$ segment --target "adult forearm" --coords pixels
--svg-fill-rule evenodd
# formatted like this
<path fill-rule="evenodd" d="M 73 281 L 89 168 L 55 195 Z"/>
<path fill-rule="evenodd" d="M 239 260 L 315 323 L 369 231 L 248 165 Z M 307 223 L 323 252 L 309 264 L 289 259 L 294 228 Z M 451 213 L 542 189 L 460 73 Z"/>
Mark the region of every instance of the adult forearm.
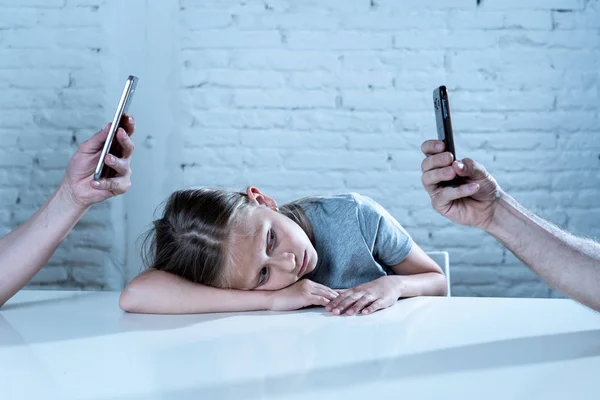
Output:
<path fill-rule="evenodd" d="M 533 271 L 549 284 L 576 300 L 590 307 L 600 311 L 600 244 L 591 240 L 576 237 L 564 231 L 530 212 L 508 195 L 502 194 L 495 210 L 493 220 L 485 230 L 498 239 L 525 264 Z"/>
<path fill-rule="evenodd" d="M 0 307 L 28 282 L 46 263 L 58 246 L 87 210 L 72 202 L 68 192 L 63 186 L 60 186 L 39 210 L 26 222 L 0 240 Z"/>

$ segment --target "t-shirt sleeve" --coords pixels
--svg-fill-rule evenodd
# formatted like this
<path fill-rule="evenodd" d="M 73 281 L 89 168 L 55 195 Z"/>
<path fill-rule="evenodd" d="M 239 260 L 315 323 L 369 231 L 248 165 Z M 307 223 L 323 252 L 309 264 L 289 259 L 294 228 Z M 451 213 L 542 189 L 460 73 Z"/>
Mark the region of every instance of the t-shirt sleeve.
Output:
<path fill-rule="evenodd" d="M 413 242 L 411 237 L 395 218 L 379 204 L 373 200 L 365 196 L 354 194 L 354 197 L 358 204 L 359 216 L 361 220 L 361 228 L 365 241 L 371 245 L 374 258 L 379 262 L 389 267 L 396 265 L 403 261 L 407 256 L 412 248 Z"/>

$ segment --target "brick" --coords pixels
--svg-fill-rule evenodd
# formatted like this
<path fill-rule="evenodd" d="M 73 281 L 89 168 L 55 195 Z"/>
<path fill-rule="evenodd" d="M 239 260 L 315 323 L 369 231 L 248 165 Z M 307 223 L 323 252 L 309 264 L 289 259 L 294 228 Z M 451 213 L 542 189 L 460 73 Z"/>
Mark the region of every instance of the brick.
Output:
<path fill-rule="evenodd" d="M 312 12 L 309 18 L 303 13 L 258 14 L 244 14 L 236 15 L 236 24 L 240 29 L 257 30 L 281 29 L 290 30 L 321 30 L 332 31 L 337 30 L 340 25 L 340 20 L 346 20 L 352 17 L 352 14 L 342 16 L 337 14 L 322 12 Z"/>
<path fill-rule="evenodd" d="M 539 30 L 551 30 L 553 27 L 552 13 L 547 11 L 527 10 L 521 10 L 517 12 L 511 11 L 505 13 L 503 27 L 507 29 L 516 29 Z"/>
<path fill-rule="evenodd" d="M 202 87 L 197 89 L 190 89 L 186 90 L 184 95 L 182 95 L 182 102 L 185 107 L 189 109 L 203 110 L 217 108 L 231 108 L 233 103 L 234 95 L 233 91 L 226 89 L 206 87 Z"/>
<path fill-rule="evenodd" d="M 228 28 L 233 22 L 233 17 L 231 13 L 224 11 L 189 10 L 182 13 L 182 21 L 185 26 L 191 30 L 199 30 L 221 28 Z"/>
<path fill-rule="evenodd" d="M 48 68 L 86 68 L 96 60 L 97 53 L 88 53 L 80 50 L 68 49 L 62 49 L 52 50 L 45 48 L 30 48 L 26 49 L 12 48 L 2 49 L 0 46 L 0 69 L 7 68 L 39 68 L 40 64 Z M 40 42 L 35 39 L 36 45 Z"/>
<path fill-rule="evenodd" d="M 341 27 L 350 30 L 381 31 L 395 31 L 409 29 L 442 29 L 447 28 L 447 13 L 438 11 L 421 11 L 411 10 L 413 11 L 404 10 L 404 12 L 397 14 L 391 14 L 383 12 L 372 12 L 365 14 L 357 14 L 344 16 L 341 20 Z"/>
<path fill-rule="evenodd" d="M 266 69 L 278 71 L 287 71 L 296 70 L 300 71 L 315 70 L 336 71 L 339 67 L 340 63 L 338 57 L 330 52 L 326 51 L 319 52 L 315 51 L 264 50 L 260 52 L 245 50 L 237 50 L 232 53 L 231 65 L 235 68 L 244 69 Z"/>
<path fill-rule="evenodd" d="M 536 173 L 529 171 L 525 171 L 521 172 L 517 171 L 512 171 L 509 173 L 504 173 L 500 172 L 494 175 L 496 179 L 504 190 L 510 192 L 518 190 L 550 190 L 552 187 L 552 183 L 547 174 L 541 173 Z"/>
<path fill-rule="evenodd" d="M 313 111 L 311 112 L 295 112 L 292 117 L 291 125 L 294 129 L 303 130 L 318 130 L 341 131 L 366 132 L 389 132 L 394 131 L 393 118 L 390 114 L 370 112 L 366 113 L 338 111 Z"/>
<path fill-rule="evenodd" d="M 65 267 L 53 266 L 43 268 L 28 282 L 31 284 L 37 284 L 54 283 L 66 281 L 68 280 L 68 269 Z"/>
<path fill-rule="evenodd" d="M 585 150 L 600 150 L 600 143 L 594 140 L 589 139 L 593 137 L 598 134 L 595 132 L 584 132 L 569 132 L 557 134 L 557 148 L 570 151 Z"/>
<path fill-rule="evenodd" d="M 505 292 L 507 297 L 528 298 L 548 297 L 550 288 L 544 282 L 538 281 L 536 282 L 519 283 L 508 286 Z"/>
<path fill-rule="evenodd" d="M 551 111 L 554 107 L 555 95 L 550 92 L 533 91 L 527 92 L 523 91 L 503 92 L 499 91 L 493 92 L 483 92 L 455 91 L 449 94 L 451 111 L 502 111 Z"/>
<path fill-rule="evenodd" d="M 302 31 L 288 33 L 286 44 L 288 48 L 298 50 L 362 50 L 366 49 L 373 50 L 379 50 L 391 48 L 392 42 L 391 36 L 385 34 L 369 33 L 350 31 L 340 31 L 333 33 Z"/>
<path fill-rule="evenodd" d="M 32 158 L 30 154 L 25 154 L 17 152 L 11 151 L 13 152 L 0 151 L 0 167 L 25 167 L 31 165 L 32 161 Z"/>
<path fill-rule="evenodd" d="M 503 1 L 492 1 L 482 2 L 481 7 L 484 9 L 500 9 L 504 10 L 525 9 L 551 10 L 555 9 L 568 10 L 581 10 L 584 6 L 584 0 L 535 0 L 524 2 L 517 0 L 505 0 Z"/>
<path fill-rule="evenodd" d="M 389 171 L 381 170 L 349 171 L 344 174 L 344 178 L 346 185 L 354 190 L 362 190 L 370 188 L 384 187 L 388 187 L 399 190 L 404 189 L 413 189 L 422 190 L 420 172 L 416 172 L 413 165 L 409 170 L 395 173 L 390 173 Z"/>
<path fill-rule="evenodd" d="M 87 285 L 93 285 L 95 284 L 101 286 L 105 285 L 106 280 L 104 268 L 99 265 L 86 265 L 88 266 L 77 268 L 72 268 L 71 276 L 75 282 Z"/>
<path fill-rule="evenodd" d="M 65 6 L 65 0 L 21 0 L 2 0 L 2 6 L 13 7 L 27 7 L 50 8 L 60 8 Z"/>
<path fill-rule="evenodd" d="M 431 244 L 437 247 L 450 247 L 481 248 L 495 246 L 497 243 L 495 239 L 484 232 L 476 230 L 472 228 L 464 227 L 454 226 L 447 229 L 442 229 L 432 232 L 431 240 Z"/>
<path fill-rule="evenodd" d="M 184 35 L 182 39 L 182 49 L 232 49 L 236 48 L 241 49 L 253 48 L 257 49 L 266 48 L 281 48 L 281 38 L 278 32 L 268 31 L 240 31 L 218 30 L 203 30 L 201 31 L 191 31 Z"/>
<path fill-rule="evenodd" d="M 282 88 L 285 84 L 285 77 L 281 72 L 267 71 L 237 70 L 223 70 L 213 70 L 207 71 L 206 83 L 210 85 L 240 88 Z"/>
<path fill-rule="evenodd" d="M 596 89 L 586 90 L 570 90 L 557 93 L 556 98 L 556 108 L 563 110 L 578 110 L 582 109 L 591 111 L 597 109 L 600 101 L 600 91 Z"/>
<path fill-rule="evenodd" d="M 335 108 L 335 103 L 336 93 L 331 91 L 322 91 L 318 90 L 308 91 L 304 91 L 268 90 L 237 90 L 235 94 L 234 104 L 238 107 L 245 108 L 260 108 L 303 109 L 326 108 Z"/>
<path fill-rule="evenodd" d="M 437 30 L 425 31 L 416 30 L 407 30 L 394 35 L 394 43 L 393 47 L 396 49 L 423 49 L 430 50 L 442 48 L 449 49 L 485 49 L 493 46 L 497 44 L 497 35 L 490 32 L 483 31 L 476 35 L 467 30 Z"/>
<path fill-rule="evenodd" d="M 224 110 L 199 111 L 193 112 L 192 122 L 190 127 L 217 128 L 238 128 L 251 129 L 282 128 L 287 127 L 288 123 L 291 119 L 290 111 L 276 110 Z"/>
<path fill-rule="evenodd" d="M 194 187 L 205 186 L 218 187 L 243 189 L 243 185 L 240 174 L 239 168 L 223 167 L 214 168 L 210 166 L 196 166 L 192 165 L 186 167 L 182 172 L 182 182 L 185 187 Z"/>
<path fill-rule="evenodd" d="M 180 161 L 186 164 L 193 164 L 199 166 L 226 166 L 238 168 L 244 168 L 244 163 L 239 150 L 235 148 L 213 148 L 211 149 L 204 149 L 200 158 L 196 149 L 184 149 Z"/>
<path fill-rule="evenodd" d="M 377 10 L 383 13 L 392 12 L 396 12 L 401 14 L 408 9 L 421 9 L 434 10 L 438 9 L 442 10 L 453 9 L 461 9 L 470 8 L 474 6 L 473 2 L 466 0 L 449 0 L 441 2 L 434 0 L 407 0 L 400 2 L 393 0 L 376 0 Z"/>
<path fill-rule="evenodd" d="M 600 183 L 600 171 L 596 170 L 581 170 L 577 171 L 567 171 L 556 174 L 551 177 L 552 188 L 556 190 L 570 190 L 591 189 L 599 187 Z"/>
<path fill-rule="evenodd" d="M 368 92 L 347 90 L 342 93 L 343 107 L 354 110 L 393 111 L 403 110 L 408 111 L 417 111 L 428 110 L 432 108 L 432 101 L 430 93 L 416 92 L 403 92 L 391 90 L 372 91 Z"/>
<path fill-rule="evenodd" d="M 386 167 L 386 155 L 378 152 L 361 152 L 355 151 L 351 152 L 345 151 L 329 151 L 327 152 L 307 151 L 299 150 L 301 151 L 288 152 L 284 153 L 283 162 L 286 168 L 318 169 L 322 170 L 326 164 L 328 170 L 334 171 L 339 170 L 355 170 L 363 168 L 377 169 Z"/>
<path fill-rule="evenodd" d="M 213 11 L 216 10 L 224 10 L 234 12 L 250 12 L 265 11 L 265 7 L 263 3 L 259 2 L 242 2 L 220 1 L 212 2 L 208 3 L 201 0 L 180 0 L 179 5 L 181 11 L 187 12 L 191 10 L 197 9 Z"/>
<path fill-rule="evenodd" d="M 235 146 L 240 144 L 240 131 L 233 129 L 221 129 L 199 128 L 189 128 L 182 131 L 183 141 L 184 148 L 197 147 L 226 147 Z"/>
<path fill-rule="evenodd" d="M 255 131 L 245 131 L 240 134 L 241 144 L 244 148 L 272 148 L 285 150 L 292 149 L 306 149 L 310 148 L 319 149 L 325 148 L 330 149 L 345 149 L 347 145 L 347 137 L 343 133 L 337 132 L 316 131 L 312 132 L 284 130 L 257 130 Z"/>
<path fill-rule="evenodd" d="M 485 267 L 481 266 L 473 267 L 467 267 L 455 264 L 455 260 L 454 257 L 461 251 L 452 251 L 451 268 L 451 283 L 457 285 L 479 285 L 497 281 L 499 278 L 499 268 L 495 266 L 493 267 Z"/>
<path fill-rule="evenodd" d="M 13 204 L 17 201 L 19 191 L 15 188 L 4 188 L 0 189 L 0 203 L 5 204 L 10 203 L 8 204 Z"/>
<path fill-rule="evenodd" d="M 483 149 L 492 151 L 501 150 L 525 150 L 548 149 L 552 149 L 556 148 L 557 142 L 556 135 L 552 135 L 535 132 L 519 132 L 517 133 L 506 133 L 499 135 L 492 135 L 464 133 L 461 134 L 461 141 L 467 149 Z"/>
<path fill-rule="evenodd" d="M 340 88 L 369 89 L 388 88 L 392 86 L 393 76 L 393 72 L 347 71 L 343 70 L 338 72 L 319 71 L 301 72 L 289 72 L 289 86 L 294 89 L 319 89 Z"/>
<path fill-rule="evenodd" d="M 184 50 L 181 51 L 180 56 L 184 67 L 183 74 L 190 73 L 187 69 L 196 70 L 195 72 L 201 74 L 205 73 L 205 69 L 216 68 L 225 68 L 229 66 L 232 52 L 225 50 L 206 50 L 204 49 L 200 50 L 196 49 L 192 50 Z"/>
<path fill-rule="evenodd" d="M 600 10 L 585 9 L 587 10 L 576 12 L 566 13 L 554 11 L 552 12 L 553 28 L 559 30 L 588 29 L 596 29 L 600 28 Z"/>

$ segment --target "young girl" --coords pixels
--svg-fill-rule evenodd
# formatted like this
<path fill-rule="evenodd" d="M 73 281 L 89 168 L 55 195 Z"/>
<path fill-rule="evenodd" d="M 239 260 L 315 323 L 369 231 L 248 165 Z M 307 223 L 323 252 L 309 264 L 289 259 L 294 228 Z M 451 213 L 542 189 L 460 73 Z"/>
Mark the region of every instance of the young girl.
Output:
<path fill-rule="evenodd" d="M 416 245 L 407 233 L 391 215 L 373 200 L 355 193 L 301 199 L 278 208 L 277 203 L 254 187 L 249 187 L 245 193 L 209 188 L 176 191 L 168 200 L 162 218 L 154 222 L 154 228 L 146 242 L 150 244 L 150 268 L 130 282 L 121 295 L 119 307 L 128 312 L 178 314 L 262 310 L 293 310 L 312 305 L 320 305 L 337 315 L 369 314 L 392 305 L 400 298 L 424 295 L 441 296 L 446 295 L 446 280 L 439 266 Z"/>

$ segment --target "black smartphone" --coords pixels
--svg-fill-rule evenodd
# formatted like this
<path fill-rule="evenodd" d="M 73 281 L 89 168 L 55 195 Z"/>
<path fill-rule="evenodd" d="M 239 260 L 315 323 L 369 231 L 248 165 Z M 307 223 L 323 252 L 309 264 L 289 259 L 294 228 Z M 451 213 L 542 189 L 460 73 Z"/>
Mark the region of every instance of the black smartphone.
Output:
<path fill-rule="evenodd" d="M 139 79 L 131 74 L 127 79 L 109 131 L 98 162 L 94 172 L 93 179 L 97 181 L 103 178 L 109 178 L 115 176 L 116 172 L 111 168 L 107 167 L 104 162 L 106 157 L 109 153 L 119 158 L 121 154 L 120 147 L 114 138 L 118 128 L 121 127 L 121 121 L 124 114 L 126 114 L 136 88 L 138 80 Z"/>
<path fill-rule="evenodd" d="M 445 143 L 445 151 L 450 152 L 453 156 L 455 161 L 457 159 L 455 150 L 450 110 L 448 93 L 445 86 L 440 86 L 433 91 L 433 99 L 436 121 L 438 139 Z M 451 186 L 455 187 L 464 183 L 464 179 L 458 176 L 450 181 L 441 182 L 440 185 L 445 186 Z"/>

